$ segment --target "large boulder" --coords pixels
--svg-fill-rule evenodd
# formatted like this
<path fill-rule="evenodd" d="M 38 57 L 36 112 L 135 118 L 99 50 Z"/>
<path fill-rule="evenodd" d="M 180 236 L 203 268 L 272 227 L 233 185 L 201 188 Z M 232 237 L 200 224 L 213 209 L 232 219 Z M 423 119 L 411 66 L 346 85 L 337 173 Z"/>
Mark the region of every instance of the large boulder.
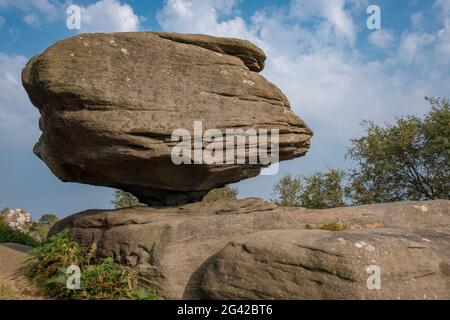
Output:
<path fill-rule="evenodd" d="M 230 243 L 219 253 L 208 261 L 201 276 L 200 285 L 200 296 L 207 299 L 295 299 L 300 300 L 311 299 L 315 300 L 358 299 L 450 299 L 450 228 L 445 232 L 421 229 L 409 231 L 404 229 L 367 229 L 338 232 L 330 232 L 319 230 L 279 230 L 256 233 L 247 239 Z"/>
<path fill-rule="evenodd" d="M 144 203 L 158 205 L 172 205 L 198 201 L 211 189 L 258 175 L 267 163 L 219 164 L 174 165 L 170 154 L 178 141 L 172 141 L 172 133 L 177 129 L 185 129 L 192 134 L 190 142 L 201 140 L 200 147 L 191 142 L 192 149 L 201 150 L 207 142 L 205 137 L 194 137 L 194 121 L 202 121 L 202 133 L 209 129 L 217 129 L 224 135 L 227 129 L 279 130 L 279 161 L 303 156 L 309 148 L 312 130 L 292 112 L 288 101 L 282 92 L 258 73 L 264 67 L 265 55 L 263 51 L 248 41 L 199 35 L 188 35 L 169 33 L 135 32 L 136 33 L 84 34 L 60 41 L 30 60 L 22 73 L 22 82 L 32 102 L 41 113 L 40 126 L 43 134 L 33 150 L 60 180 L 118 188 L 133 193 Z M 244 151 L 249 152 L 251 143 L 247 143 Z M 237 158 L 236 151 L 231 158 Z M 192 152 L 187 158 L 194 158 Z"/>
<path fill-rule="evenodd" d="M 68 227 L 72 238 L 84 245 L 96 244 L 98 258 L 113 257 L 116 262 L 137 268 L 143 284 L 158 291 L 159 296 L 170 299 L 235 298 L 283 298 L 290 299 L 306 297 L 346 298 L 394 297 L 394 293 L 403 298 L 420 298 L 419 292 L 433 298 L 432 291 L 440 298 L 445 296 L 438 282 L 449 269 L 443 251 L 450 252 L 449 232 L 450 228 L 450 201 L 406 202 L 322 210 L 282 207 L 257 199 L 244 199 L 228 202 L 222 201 L 210 203 L 202 202 L 171 208 L 140 207 L 115 210 L 91 210 L 73 215 L 58 222 L 49 233 L 54 234 Z M 378 295 L 364 291 L 365 266 L 369 263 L 382 267 L 382 286 L 389 289 Z M 328 289 L 343 284 L 341 293 L 325 295 L 326 289 L 320 290 L 321 283 Z M 341 232 L 332 232 L 323 230 L 336 223 L 346 226 L 348 230 Z M 437 273 L 430 276 L 430 290 L 423 289 L 427 271 Z M 262 270 L 247 280 L 248 274 L 253 272 L 251 260 Z M 287 262 L 279 267 L 287 272 L 271 269 L 277 260 Z M 348 274 L 358 282 L 338 278 L 340 274 Z M 420 284 L 416 287 L 409 283 L 415 276 Z M 402 291 L 395 291 L 404 282 L 409 285 Z M 250 253 L 245 253 L 246 244 L 255 249 Z M 246 285 L 233 289 L 238 281 L 242 281 Z M 293 266 L 302 262 L 306 263 L 305 268 Z M 300 290 L 300 284 L 308 283 L 304 290 Z M 429 267 L 423 266 L 426 260 L 430 261 Z M 266 280 L 274 273 L 273 281 Z M 422 289 L 415 293 L 413 287 Z M 243 288 L 249 284 L 248 292 Z M 292 279 L 297 281 L 288 286 Z M 264 267 L 264 260 L 269 264 Z"/>

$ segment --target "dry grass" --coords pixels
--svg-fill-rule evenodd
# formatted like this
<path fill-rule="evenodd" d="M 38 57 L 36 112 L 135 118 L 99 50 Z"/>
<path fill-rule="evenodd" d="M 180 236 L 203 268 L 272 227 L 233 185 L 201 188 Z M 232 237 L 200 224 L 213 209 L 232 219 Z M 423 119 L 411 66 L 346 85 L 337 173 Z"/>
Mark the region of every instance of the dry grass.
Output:
<path fill-rule="evenodd" d="M 342 231 L 349 229 L 349 226 L 342 222 L 343 221 L 339 221 L 337 222 L 321 226 L 320 229 L 322 230 L 326 230 L 335 232 Z"/>
<path fill-rule="evenodd" d="M 15 295 L 11 285 L 6 281 L 2 279 L 0 279 L 0 300 L 13 300 L 17 298 Z"/>

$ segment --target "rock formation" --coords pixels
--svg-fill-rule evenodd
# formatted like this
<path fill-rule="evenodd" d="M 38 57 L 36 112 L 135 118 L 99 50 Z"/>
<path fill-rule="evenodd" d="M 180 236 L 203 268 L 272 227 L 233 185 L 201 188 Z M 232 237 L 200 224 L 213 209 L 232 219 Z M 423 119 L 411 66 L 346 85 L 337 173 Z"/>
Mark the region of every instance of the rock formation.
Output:
<path fill-rule="evenodd" d="M 50 232 L 56 233 L 70 227 L 72 237 L 87 246 L 96 241 L 98 258 L 113 257 L 117 262 L 137 268 L 143 283 L 150 288 L 155 288 L 163 298 L 178 299 L 424 299 L 450 299 L 450 201 L 408 202 L 322 210 L 281 207 L 256 199 L 245 199 L 231 202 L 198 203 L 172 208 L 133 208 L 111 211 L 91 210 L 71 216 L 57 223 Z M 381 290 L 371 290 L 366 286 L 370 274 L 366 269 L 371 266 L 379 266 L 381 276 Z M 323 230 L 326 226 L 338 222 L 349 228 L 338 232 Z"/>
<path fill-rule="evenodd" d="M 265 55 L 259 48 L 246 41 L 205 36 L 144 32 L 140 33 L 86 34 L 60 41 L 30 61 L 22 72 L 23 84 L 32 102 L 41 112 L 40 127 L 43 134 L 33 150 L 61 180 L 118 188 L 133 193 L 139 200 L 156 207 L 140 207 L 117 210 L 91 210 L 73 215 L 56 223 L 50 231 L 50 235 L 69 227 L 71 237 L 86 247 L 96 242 L 96 259 L 112 257 L 116 262 L 136 268 L 143 285 L 157 290 L 159 297 L 174 299 L 450 299 L 450 201 L 410 202 L 321 210 L 281 207 L 256 199 L 209 203 L 199 201 L 210 189 L 258 175 L 268 163 L 236 162 L 225 164 L 198 161 L 195 155 L 203 155 L 212 137 L 202 133 L 216 128 L 221 136 L 229 129 L 249 130 L 254 129 L 258 140 L 265 130 L 279 130 L 279 140 L 272 136 L 267 141 L 272 152 L 274 138 L 279 144 L 279 161 L 303 156 L 309 148 L 312 132 L 305 123 L 292 112 L 286 98 L 279 89 L 257 73 L 264 68 Z M 173 163 L 172 152 L 179 142 L 172 135 L 176 129 L 185 129 L 189 133 L 187 162 L 194 160 L 196 165 Z M 236 161 L 240 150 L 248 156 L 262 150 L 262 144 L 249 141 L 243 146 L 232 148 L 231 158 Z M 333 224 L 348 227 L 341 232 L 328 231 Z M 200 120 L 202 125 L 200 134 L 195 134 L 194 124 Z M 371 283 L 369 271 L 380 276 Z M 218 138 L 220 148 L 214 151 L 223 151 L 225 144 Z"/>
<path fill-rule="evenodd" d="M 23 84 L 32 102 L 41 113 L 40 126 L 43 134 L 33 150 L 60 180 L 118 188 L 133 193 L 144 203 L 156 205 L 175 205 L 199 200 L 211 189 L 258 175 L 263 164 L 217 164 L 175 165 L 171 159 L 171 153 L 176 143 L 171 138 L 175 129 L 185 129 L 192 133 L 194 121 L 202 121 L 204 130 L 217 129 L 224 134 L 227 129 L 279 130 L 279 161 L 303 156 L 309 148 L 312 132 L 305 123 L 292 112 L 288 101 L 281 91 L 258 73 L 264 68 L 265 55 L 263 51 L 248 41 L 199 35 L 165 33 L 137 32 L 135 33 L 85 34 L 60 41 L 30 60 L 22 74 Z M 192 136 L 192 141 L 199 138 Z"/>

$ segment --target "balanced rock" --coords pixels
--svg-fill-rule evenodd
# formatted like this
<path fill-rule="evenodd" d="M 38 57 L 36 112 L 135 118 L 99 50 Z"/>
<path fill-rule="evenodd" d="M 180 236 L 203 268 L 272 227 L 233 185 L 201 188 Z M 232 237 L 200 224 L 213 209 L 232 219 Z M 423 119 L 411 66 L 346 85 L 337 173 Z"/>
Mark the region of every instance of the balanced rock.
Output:
<path fill-rule="evenodd" d="M 111 257 L 118 263 L 136 268 L 143 284 L 157 290 L 159 296 L 169 299 L 244 299 L 267 298 L 273 299 L 324 298 L 335 299 L 352 298 L 424 298 L 448 298 L 450 293 L 450 201 L 404 202 L 322 210 L 282 207 L 257 199 L 244 199 L 235 201 L 201 202 L 170 208 L 137 207 L 117 210 L 91 210 L 73 215 L 57 222 L 51 230 L 50 235 L 69 228 L 71 237 L 86 247 L 96 242 L 96 255 L 99 259 Z M 365 269 L 372 265 L 380 266 L 382 290 L 368 290 L 366 281 L 370 275 Z M 348 229 L 340 232 L 321 230 L 338 222 Z"/>
<path fill-rule="evenodd" d="M 195 165 L 173 163 L 171 155 L 178 142 L 171 135 L 179 128 L 191 133 L 188 155 L 184 159 L 195 160 L 195 150 L 202 150 L 210 139 L 201 134 L 214 128 L 225 136 L 227 129 L 259 130 L 279 130 L 279 161 L 303 156 L 309 148 L 312 132 L 306 124 L 292 112 L 288 101 L 282 92 L 258 73 L 264 68 L 265 55 L 263 51 L 248 41 L 199 35 L 165 33 L 137 32 L 133 33 L 85 34 L 60 41 L 30 60 L 22 74 L 22 82 L 32 102 L 41 111 L 40 128 L 43 134 L 33 150 L 62 181 L 83 183 L 117 188 L 133 193 L 144 203 L 158 205 L 173 205 L 200 200 L 209 190 L 258 175 L 268 163 L 233 162 L 225 164 L 196 161 Z M 194 134 L 195 121 L 202 124 L 200 136 Z M 236 150 L 230 158 L 238 158 Z"/>

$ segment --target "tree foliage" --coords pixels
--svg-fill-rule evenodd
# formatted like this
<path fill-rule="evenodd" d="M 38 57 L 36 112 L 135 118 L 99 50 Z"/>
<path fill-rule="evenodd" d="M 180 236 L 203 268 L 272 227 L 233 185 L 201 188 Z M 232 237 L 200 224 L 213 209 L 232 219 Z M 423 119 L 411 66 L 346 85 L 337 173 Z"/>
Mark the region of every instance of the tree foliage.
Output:
<path fill-rule="evenodd" d="M 313 208 L 317 209 L 339 207 L 344 205 L 345 189 L 343 182 L 345 173 L 341 171 L 333 169 L 323 172 L 316 172 L 309 176 L 304 176 L 292 177 L 292 175 L 288 174 L 281 178 L 279 182 L 274 186 L 273 195 L 276 196 L 275 203 L 281 206 L 299 206 L 307 208 Z"/>
<path fill-rule="evenodd" d="M 302 187 L 301 177 L 294 177 L 290 174 L 286 174 L 281 178 L 279 182 L 274 185 L 272 195 L 276 196 L 272 201 L 278 205 L 283 206 L 290 206 L 292 207 L 301 206 L 301 185 Z"/>
<path fill-rule="evenodd" d="M 214 189 L 209 192 L 204 198 L 203 201 L 209 202 L 213 202 L 221 200 L 236 200 L 239 192 L 237 188 L 226 186 L 226 187 Z"/>
<path fill-rule="evenodd" d="M 352 140 L 352 144 L 348 151 L 348 157 L 356 162 L 356 166 L 350 173 L 349 195 L 355 204 L 362 204 L 411 200 L 448 199 L 450 195 L 450 116 L 449 101 L 445 99 L 436 99 L 428 97 L 427 101 L 431 104 L 432 109 L 425 117 L 409 116 L 399 118 L 392 124 L 387 124 L 383 127 L 369 121 L 363 122 L 365 135 Z"/>
<path fill-rule="evenodd" d="M 51 228 L 59 219 L 55 214 L 45 214 L 41 216 L 41 218 L 37 221 L 33 222 L 31 227 L 30 230 L 30 234 L 35 238 L 42 242 L 47 238 L 48 233 Z"/>
<path fill-rule="evenodd" d="M 116 190 L 114 194 L 114 198 L 111 202 L 113 205 L 115 209 L 140 206 L 147 206 L 144 204 L 140 203 L 138 199 L 130 193 L 120 190 Z"/>
<path fill-rule="evenodd" d="M 304 187 L 301 196 L 301 203 L 302 207 L 319 209 L 340 207 L 345 205 L 345 190 L 344 181 L 345 173 L 342 171 L 334 169 L 330 169 L 325 172 L 316 172 L 309 176 L 302 176 Z"/>
<path fill-rule="evenodd" d="M 274 186 L 275 202 L 280 205 L 287 206 L 300 206 L 310 208 L 329 208 L 343 206 L 346 202 L 357 205 L 362 204 L 378 203 L 413 200 L 450 199 L 450 118 L 449 99 L 426 97 L 432 109 L 424 117 L 414 116 L 398 117 L 394 123 L 381 126 L 371 121 L 364 121 L 362 125 L 366 133 L 362 136 L 351 140 L 351 145 L 346 156 L 353 160 L 355 165 L 348 173 L 338 170 L 330 169 L 325 173 L 317 172 L 309 176 L 301 176 L 294 178 L 290 175 L 286 175 Z"/>

